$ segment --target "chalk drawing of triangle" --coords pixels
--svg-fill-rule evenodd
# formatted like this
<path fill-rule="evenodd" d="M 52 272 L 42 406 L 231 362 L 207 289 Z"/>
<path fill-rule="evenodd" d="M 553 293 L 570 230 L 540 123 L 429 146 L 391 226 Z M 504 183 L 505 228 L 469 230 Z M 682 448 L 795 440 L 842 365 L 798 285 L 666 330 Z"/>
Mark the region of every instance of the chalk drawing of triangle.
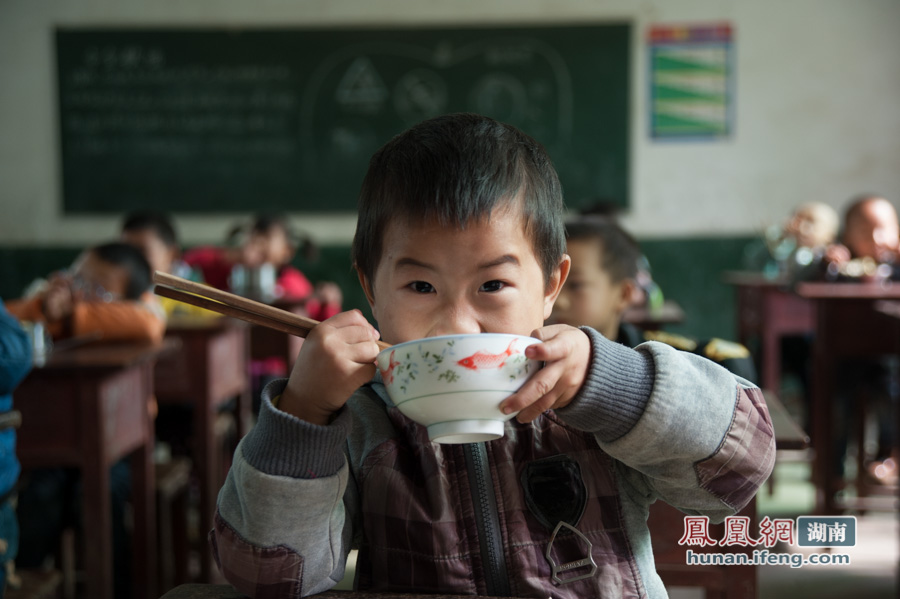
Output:
<path fill-rule="evenodd" d="M 384 102 L 388 95 L 388 90 L 371 61 L 365 57 L 358 57 L 350 65 L 340 81 L 336 91 L 336 99 L 339 104 L 348 105 L 379 105 Z"/>

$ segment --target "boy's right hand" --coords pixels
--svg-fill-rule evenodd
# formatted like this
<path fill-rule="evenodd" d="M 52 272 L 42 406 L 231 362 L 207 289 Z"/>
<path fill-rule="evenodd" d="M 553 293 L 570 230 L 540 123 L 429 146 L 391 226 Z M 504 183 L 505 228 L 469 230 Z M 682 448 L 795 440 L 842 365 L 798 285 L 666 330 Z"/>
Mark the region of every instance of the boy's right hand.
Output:
<path fill-rule="evenodd" d="M 342 407 L 356 389 L 372 379 L 375 373 L 375 359 L 380 350 L 376 342 L 379 338 L 379 333 L 365 318 L 358 309 L 340 313 L 316 326 L 310 333 L 304 342 L 292 370 L 288 384 L 279 401 L 278 408 L 303 420 L 320 425 L 327 425 L 334 413 Z"/>

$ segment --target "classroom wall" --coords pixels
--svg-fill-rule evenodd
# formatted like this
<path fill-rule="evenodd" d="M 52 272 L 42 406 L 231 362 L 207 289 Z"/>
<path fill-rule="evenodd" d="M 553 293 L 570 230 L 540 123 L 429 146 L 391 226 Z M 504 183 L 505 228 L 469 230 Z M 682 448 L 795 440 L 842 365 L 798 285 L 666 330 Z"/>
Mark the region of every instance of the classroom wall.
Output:
<path fill-rule="evenodd" d="M 61 210 L 52 35 L 55 26 L 283 26 L 523 24 L 566 23 L 627 19 L 634 24 L 632 82 L 630 209 L 623 222 L 666 264 L 679 264 L 688 271 L 660 275 L 670 282 L 666 293 L 682 302 L 696 321 L 687 330 L 729 327 L 733 318 L 730 292 L 717 282 L 719 267 L 739 268 L 741 247 L 766 224 L 780 221 L 794 203 L 815 198 L 839 207 L 855 192 L 874 190 L 900 201 L 900 36 L 896 35 L 900 4 L 895 0 L 761 0 L 750 2 L 706 0 L 455 0 L 447 3 L 430 0 L 294 0 L 183 0 L 176 2 L 101 0 L 3 0 L 0 4 L 0 269 L 0 292 L 10 294 L 9 280 L 27 277 L 28 252 L 66 252 L 116 233 L 118 216 L 65 216 Z M 726 20 L 734 26 L 736 55 L 736 130 L 729 140 L 706 142 L 653 142 L 648 136 L 646 28 L 650 25 Z M 307 216 L 299 212 L 297 221 L 340 262 L 353 233 L 353 214 Z M 240 214 L 176 215 L 186 245 L 217 242 Z M 718 307 L 712 314 L 699 308 L 701 299 Z"/>

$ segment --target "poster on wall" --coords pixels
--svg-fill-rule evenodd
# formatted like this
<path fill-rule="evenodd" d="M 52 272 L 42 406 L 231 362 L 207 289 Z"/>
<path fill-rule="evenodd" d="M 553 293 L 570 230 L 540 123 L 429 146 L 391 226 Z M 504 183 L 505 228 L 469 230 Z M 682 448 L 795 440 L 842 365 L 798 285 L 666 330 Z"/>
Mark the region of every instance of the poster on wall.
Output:
<path fill-rule="evenodd" d="M 652 139 L 720 139 L 729 137 L 733 131 L 734 113 L 733 30 L 729 22 L 698 25 L 655 25 L 650 27 L 648 34 L 650 65 L 650 133 Z"/>

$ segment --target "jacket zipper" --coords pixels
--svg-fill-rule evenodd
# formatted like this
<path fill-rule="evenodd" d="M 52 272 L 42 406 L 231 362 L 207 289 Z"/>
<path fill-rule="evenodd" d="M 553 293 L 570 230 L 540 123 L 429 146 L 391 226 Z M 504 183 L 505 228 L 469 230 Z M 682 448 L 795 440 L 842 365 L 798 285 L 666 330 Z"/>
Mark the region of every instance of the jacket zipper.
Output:
<path fill-rule="evenodd" d="M 511 593 L 505 560 L 499 516 L 492 478 L 488 463 L 485 443 L 471 443 L 463 447 L 474 507 L 474 513 L 478 530 L 481 554 L 485 572 L 486 594 L 500 597 L 507 596 Z"/>

